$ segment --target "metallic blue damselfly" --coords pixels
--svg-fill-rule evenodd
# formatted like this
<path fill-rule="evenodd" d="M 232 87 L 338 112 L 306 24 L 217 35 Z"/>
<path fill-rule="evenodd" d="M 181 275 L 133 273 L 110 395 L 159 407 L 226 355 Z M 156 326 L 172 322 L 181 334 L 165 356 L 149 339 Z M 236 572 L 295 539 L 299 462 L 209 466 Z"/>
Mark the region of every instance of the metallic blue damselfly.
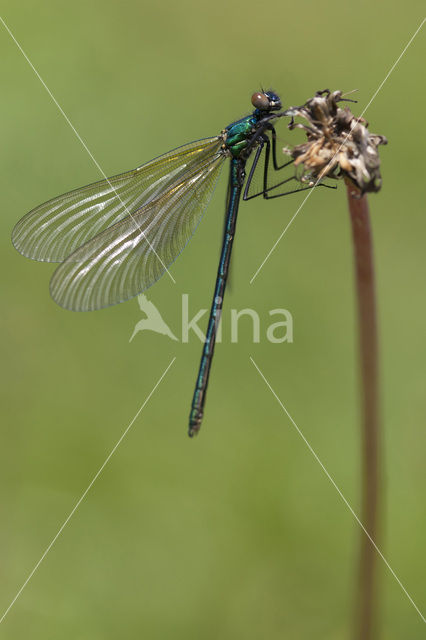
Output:
<path fill-rule="evenodd" d="M 77 189 L 55 198 L 35 208 L 20 220 L 13 229 L 12 240 L 15 247 L 21 254 L 35 260 L 60 263 L 51 278 L 50 291 L 53 298 L 61 307 L 76 311 L 96 310 L 128 300 L 154 284 L 167 270 L 181 252 L 194 232 L 208 203 L 223 164 L 230 158 L 230 169 L 223 241 L 212 306 L 189 419 L 189 435 L 193 436 L 200 429 L 218 325 L 222 308 L 240 199 L 247 200 L 257 197 L 273 198 L 310 188 L 296 181 L 292 190 L 280 194 L 276 188 L 296 180 L 295 174 L 271 185 L 271 174 L 291 164 L 292 160 L 280 166 L 277 159 L 277 139 L 273 122 L 286 113 L 280 113 L 281 101 L 273 90 L 254 93 L 251 100 L 254 110 L 251 114 L 229 125 L 217 136 L 189 143 L 155 159 L 134 170 Z M 263 163 L 262 187 L 256 191 L 252 187 L 254 174 L 261 158 Z M 246 180 L 245 165 L 254 151 L 253 161 Z"/>

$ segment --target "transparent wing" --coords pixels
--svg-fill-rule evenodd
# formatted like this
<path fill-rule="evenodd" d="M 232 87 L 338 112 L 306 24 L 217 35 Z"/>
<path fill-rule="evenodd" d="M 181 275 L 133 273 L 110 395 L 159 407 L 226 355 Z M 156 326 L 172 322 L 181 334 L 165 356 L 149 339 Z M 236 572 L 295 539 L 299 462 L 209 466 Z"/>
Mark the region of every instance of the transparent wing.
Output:
<path fill-rule="evenodd" d="M 134 213 L 100 233 L 74 252 L 57 268 L 52 277 L 50 289 L 53 299 L 64 308 L 76 311 L 86 311 L 98 309 L 124 301 L 140 293 L 154 283 L 167 269 L 180 253 L 196 229 L 212 193 L 221 168 L 226 156 L 219 150 L 194 167 L 190 166 L 171 186 L 169 190 L 146 204 Z"/>
<path fill-rule="evenodd" d="M 16 249 L 25 256 L 40 261 L 61 262 L 80 246 L 119 220 L 132 213 L 167 189 L 190 167 L 215 153 L 221 147 L 222 139 L 217 137 L 192 142 L 167 153 L 131 171 L 77 189 L 55 198 L 35 208 L 18 222 L 12 231 L 12 241 Z"/>

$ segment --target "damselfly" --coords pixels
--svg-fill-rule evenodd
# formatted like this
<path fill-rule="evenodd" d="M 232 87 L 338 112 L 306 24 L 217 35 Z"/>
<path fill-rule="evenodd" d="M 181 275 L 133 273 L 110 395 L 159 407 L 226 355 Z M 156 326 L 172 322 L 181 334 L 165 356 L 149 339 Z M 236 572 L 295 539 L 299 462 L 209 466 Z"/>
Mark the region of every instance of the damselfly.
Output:
<path fill-rule="evenodd" d="M 25 256 L 39 261 L 60 262 L 51 279 L 50 290 L 53 299 L 62 307 L 76 311 L 95 310 L 125 301 L 144 291 L 163 275 L 181 252 L 194 232 L 208 203 L 223 164 L 229 157 L 230 167 L 223 242 L 210 316 L 189 419 L 189 436 L 195 435 L 200 429 L 218 325 L 222 308 L 240 199 L 247 200 L 258 197 L 273 198 L 310 188 L 297 182 L 292 190 L 282 193 L 276 192 L 276 188 L 297 179 L 294 174 L 272 185 L 271 172 L 280 170 L 293 161 L 279 165 L 277 157 L 277 139 L 273 121 L 286 114 L 280 113 L 281 99 L 270 89 L 253 94 L 251 100 L 254 110 L 251 114 L 229 125 L 217 136 L 189 143 L 155 159 L 132 171 L 88 185 L 55 198 L 35 208 L 19 221 L 13 230 L 12 241 L 17 250 Z M 261 189 L 254 189 L 253 176 L 263 162 Z M 254 151 L 253 161 L 246 180 L 245 165 Z"/>

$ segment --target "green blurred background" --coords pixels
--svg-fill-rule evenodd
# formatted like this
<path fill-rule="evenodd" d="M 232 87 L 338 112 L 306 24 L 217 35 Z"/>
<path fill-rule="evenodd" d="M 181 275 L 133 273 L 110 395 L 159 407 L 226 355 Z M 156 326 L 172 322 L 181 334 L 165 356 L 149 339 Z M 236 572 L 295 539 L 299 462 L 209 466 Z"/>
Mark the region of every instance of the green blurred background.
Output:
<path fill-rule="evenodd" d="M 2 383 L 1 478 L 1 610 L 5 609 L 173 357 L 177 359 L 96 483 L 2 624 L 2 637 L 10 639 L 202 638 L 206 639 L 351 638 L 359 527 L 249 360 L 251 354 L 355 510 L 359 512 L 360 478 L 356 335 L 350 231 L 343 184 L 337 192 L 315 192 L 252 285 L 249 280 L 303 199 L 300 195 L 272 202 L 254 201 L 241 206 L 230 290 L 223 313 L 252 306 L 262 318 L 261 344 L 253 344 L 249 322 L 242 320 L 239 344 L 231 344 L 225 323 L 223 343 L 217 347 L 202 433 L 193 441 L 186 437 L 187 419 L 201 348 L 198 338 L 184 344 L 153 333 L 140 333 L 128 344 L 134 325 L 142 316 L 135 300 L 94 314 L 76 314 L 59 309 L 49 298 L 48 281 L 54 267 L 25 260 L 11 247 L 10 233 L 14 223 L 32 207 L 70 189 L 98 179 L 98 171 L 4 28 L 0 26 L 2 98 L 0 102 L 1 164 Z M 321 88 L 359 89 L 354 112 L 361 112 L 422 20 L 422 3 L 319 3 L 195 2 L 2 2 L 2 16 L 108 176 L 127 170 L 188 141 L 211 135 L 250 110 L 249 96 L 262 85 L 276 89 L 286 105 L 299 104 Z M 379 297 L 384 438 L 383 552 L 420 609 L 425 609 L 425 456 L 426 446 L 425 233 L 423 163 L 424 151 L 419 131 L 425 115 L 419 83 L 424 74 L 425 34 L 420 33 L 366 113 L 372 131 L 388 136 L 389 146 L 381 149 L 384 190 L 371 198 Z M 189 293 L 191 311 L 209 306 L 217 264 L 227 177 L 225 171 L 200 228 L 172 271 L 176 286 L 166 276 L 147 293 L 176 334 L 180 334 L 181 293 Z M 424 623 L 387 569 L 379 562 L 383 638 L 424 638 Z M 264 340 L 269 309 L 290 309 L 294 319 L 294 344 L 273 345 Z"/>

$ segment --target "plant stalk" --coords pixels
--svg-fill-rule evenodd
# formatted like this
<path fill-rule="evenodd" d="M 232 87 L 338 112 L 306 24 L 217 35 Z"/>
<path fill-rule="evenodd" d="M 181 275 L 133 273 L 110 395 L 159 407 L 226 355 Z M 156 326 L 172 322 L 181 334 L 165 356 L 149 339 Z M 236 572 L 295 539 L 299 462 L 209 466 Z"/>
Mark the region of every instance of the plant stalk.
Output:
<path fill-rule="evenodd" d="M 379 486 L 380 482 L 379 461 L 380 430 L 379 419 L 379 399 L 378 342 L 375 285 L 372 236 L 368 203 L 365 195 L 360 198 L 353 197 L 354 187 L 352 183 L 346 182 L 348 203 L 351 221 L 355 268 L 355 277 L 358 308 L 362 417 L 362 477 L 361 520 L 372 539 L 378 545 L 379 513 Z M 372 640 L 377 637 L 378 614 L 377 573 L 377 553 L 364 531 L 361 530 L 359 557 L 359 572 L 356 596 L 355 625 L 355 640 Z"/>

